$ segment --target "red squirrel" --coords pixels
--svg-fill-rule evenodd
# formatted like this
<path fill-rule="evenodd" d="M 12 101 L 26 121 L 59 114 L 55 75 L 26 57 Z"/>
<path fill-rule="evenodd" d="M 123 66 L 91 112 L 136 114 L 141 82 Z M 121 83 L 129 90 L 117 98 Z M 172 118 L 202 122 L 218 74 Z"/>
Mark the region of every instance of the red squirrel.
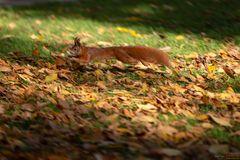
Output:
<path fill-rule="evenodd" d="M 105 59 L 115 58 L 118 60 L 128 64 L 137 64 L 139 61 L 145 65 L 149 63 L 159 63 L 165 66 L 170 67 L 171 67 L 171 64 L 169 58 L 167 54 L 160 50 L 148 47 L 142 46 L 130 46 L 110 47 L 102 48 L 92 47 L 88 47 L 81 44 L 79 38 L 75 38 L 74 40 L 74 44 L 69 50 L 69 56 L 72 60 L 77 62 L 82 65 L 85 65 L 94 60 Z"/>

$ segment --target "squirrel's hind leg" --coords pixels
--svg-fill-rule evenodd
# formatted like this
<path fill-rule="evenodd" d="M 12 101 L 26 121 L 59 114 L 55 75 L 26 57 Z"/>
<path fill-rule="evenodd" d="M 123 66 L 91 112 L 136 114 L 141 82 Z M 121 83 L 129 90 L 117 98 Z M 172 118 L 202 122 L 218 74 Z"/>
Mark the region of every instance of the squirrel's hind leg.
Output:
<path fill-rule="evenodd" d="M 137 60 L 126 53 L 127 52 L 121 51 L 119 55 L 118 53 L 116 56 L 116 60 L 117 59 L 123 62 L 123 63 L 132 64 L 137 64 L 138 62 L 138 60 Z"/>

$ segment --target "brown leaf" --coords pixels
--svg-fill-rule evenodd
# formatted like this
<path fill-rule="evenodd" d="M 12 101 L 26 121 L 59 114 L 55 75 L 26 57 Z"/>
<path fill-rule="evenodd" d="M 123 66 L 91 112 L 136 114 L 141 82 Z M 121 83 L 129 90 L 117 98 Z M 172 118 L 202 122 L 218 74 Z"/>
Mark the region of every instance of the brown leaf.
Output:
<path fill-rule="evenodd" d="M 225 145 L 221 144 L 213 144 L 215 145 L 211 145 L 208 150 L 209 152 L 215 155 L 224 154 L 228 153 L 229 151 L 229 146 L 224 144 Z"/>
<path fill-rule="evenodd" d="M 150 150 L 150 154 L 157 155 L 165 155 L 171 157 L 181 156 L 182 154 L 182 152 L 181 151 L 177 149 L 168 148 L 165 148 L 161 149 L 155 149 L 151 151 Z"/>
<path fill-rule="evenodd" d="M 107 89 L 106 85 L 104 81 L 97 81 L 96 85 L 101 89 L 103 90 L 107 90 Z"/>
<path fill-rule="evenodd" d="M 69 109 L 70 107 L 69 103 L 67 101 L 62 94 L 57 93 L 56 98 L 57 96 L 57 107 L 60 109 Z"/>
<path fill-rule="evenodd" d="M 0 72 L 12 72 L 12 69 L 8 66 L 0 66 Z"/>
<path fill-rule="evenodd" d="M 133 122 L 148 122 L 146 123 L 152 122 L 156 122 L 156 119 L 151 116 L 143 115 L 138 115 L 140 116 L 136 116 L 133 118 L 132 119 Z"/>
<path fill-rule="evenodd" d="M 212 119 L 213 121 L 222 126 L 228 127 L 232 127 L 232 125 L 230 123 L 230 119 L 222 117 L 217 117 L 212 114 L 208 114 Z"/>
<path fill-rule="evenodd" d="M 231 134 L 231 136 L 240 136 L 240 130 L 237 131 Z"/>
<path fill-rule="evenodd" d="M 39 51 L 36 47 L 32 52 L 32 55 L 37 57 L 38 55 L 39 57 Z"/>
<path fill-rule="evenodd" d="M 159 124 L 157 130 L 159 135 L 162 136 L 166 136 L 167 135 L 172 136 L 176 133 L 178 133 L 178 130 L 171 126 Z"/>
<path fill-rule="evenodd" d="M 0 104 L 0 114 L 3 114 L 5 112 L 5 108 L 3 104 Z"/>
<path fill-rule="evenodd" d="M 49 155 L 47 158 L 47 160 L 69 160 L 69 158 L 65 157 L 67 156 L 59 155 Z"/>
<path fill-rule="evenodd" d="M 222 66 L 222 67 L 226 74 L 232 78 L 235 78 L 234 73 L 235 72 L 226 66 Z"/>

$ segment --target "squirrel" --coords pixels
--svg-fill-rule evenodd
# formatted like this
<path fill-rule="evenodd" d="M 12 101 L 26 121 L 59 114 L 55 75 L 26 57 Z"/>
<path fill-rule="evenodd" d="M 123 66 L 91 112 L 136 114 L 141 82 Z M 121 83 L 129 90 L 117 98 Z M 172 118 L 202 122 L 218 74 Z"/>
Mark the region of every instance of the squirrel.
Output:
<path fill-rule="evenodd" d="M 142 46 L 130 46 L 110 47 L 102 48 L 92 47 L 88 47 L 81 44 L 79 38 L 75 38 L 74 41 L 74 45 L 69 49 L 68 53 L 68 57 L 69 57 L 74 61 L 82 65 L 85 65 L 94 60 L 105 59 L 115 58 L 120 61 L 124 63 L 131 64 L 136 64 L 140 61 L 143 65 L 148 65 L 148 63 L 159 63 L 165 66 L 170 67 L 171 67 L 171 63 L 167 54 L 164 52 L 158 49 Z"/>

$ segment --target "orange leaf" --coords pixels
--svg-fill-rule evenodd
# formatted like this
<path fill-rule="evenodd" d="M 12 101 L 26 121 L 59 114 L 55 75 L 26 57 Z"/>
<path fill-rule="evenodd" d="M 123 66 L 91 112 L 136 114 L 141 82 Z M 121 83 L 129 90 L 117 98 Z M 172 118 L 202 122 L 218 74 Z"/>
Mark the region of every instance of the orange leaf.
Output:
<path fill-rule="evenodd" d="M 8 66 L 0 66 L 0 72 L 11 72 L 12 71 L 10 67 Z"/>

